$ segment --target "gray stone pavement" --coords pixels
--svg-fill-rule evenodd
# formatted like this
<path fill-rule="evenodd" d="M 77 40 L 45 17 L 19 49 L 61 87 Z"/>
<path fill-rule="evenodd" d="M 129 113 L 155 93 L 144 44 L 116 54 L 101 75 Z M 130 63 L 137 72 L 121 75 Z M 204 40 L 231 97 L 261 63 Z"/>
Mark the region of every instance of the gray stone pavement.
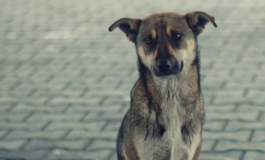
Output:
<path fill-rule="evenodd" d="M 173 11 L 184 13 L 197 10 L 205 11 L 215 16 L 218 28 L 208 25 L 204 33 L 199 36 L 202 64 L 201 68 L 202 82 L 207 120 L 203 131 L 202 160 L 265 160 L 265 30 L 265 0 L 196 0 L 192 1 L 180 0 L 137 0 L 133 1 L 101 0 L 0 0 L 0 159 L 17 159 L 40 160 L 75 159 L 112 160 L 116 159 L 115 145 L 116 135 L 122 119 L 129 106 L 129 92 L 137 78 L 136 59 L 134 45 L 128 41 L 120 31 L 116 30 L 110 34 L 107 30 L 110 24 L 120 18 L 125 17 L 142 18 L 154 12 Z"/>

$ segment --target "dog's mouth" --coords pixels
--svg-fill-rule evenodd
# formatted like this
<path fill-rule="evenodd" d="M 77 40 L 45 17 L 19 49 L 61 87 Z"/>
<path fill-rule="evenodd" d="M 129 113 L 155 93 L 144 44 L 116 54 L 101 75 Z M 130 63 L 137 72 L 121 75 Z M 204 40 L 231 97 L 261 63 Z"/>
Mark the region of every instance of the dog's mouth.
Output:
<path fill-rule="evenodd" d="M 183 60 L 180 64 L 180 66 L 177 62 L 171 69 L 168 70 L 164 69 L 165 70 L 161 69 L 160 69 L 156 67 L 153 68 L 153 73 L 156 75 L 154 76 L 160 77 L 164 77 L 173 75 L 177 75 L 177 74 L 181 73 L 181 72 L 183 69 L 184 65 Z"/>

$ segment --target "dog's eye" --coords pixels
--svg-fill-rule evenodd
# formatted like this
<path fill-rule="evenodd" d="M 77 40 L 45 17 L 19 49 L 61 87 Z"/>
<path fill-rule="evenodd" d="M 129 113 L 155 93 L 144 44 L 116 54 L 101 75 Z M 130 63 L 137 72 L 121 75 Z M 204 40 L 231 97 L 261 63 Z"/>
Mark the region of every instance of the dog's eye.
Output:
<path fill-rule="evenodd" d="M 172 36 L 174 40 L 179 40 L 183 37 L 179 34 L 173 34 Z"/>
<path fill-rule="evenodd" d="M 153 41 L 149 38 L 147 38 L 144 40 L 146 44 L 151 44 L 152 42 Z"/>

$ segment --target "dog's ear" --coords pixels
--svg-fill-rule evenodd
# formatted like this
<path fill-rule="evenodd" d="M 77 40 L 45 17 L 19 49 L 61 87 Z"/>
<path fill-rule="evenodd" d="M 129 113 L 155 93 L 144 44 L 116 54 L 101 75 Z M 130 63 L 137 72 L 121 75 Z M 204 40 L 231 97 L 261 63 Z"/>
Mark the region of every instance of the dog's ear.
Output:
<path fill-rule="evenodd" d="M 204 29 L 206 24 L 209 22 L 211 22 L 215 28 L 216 26 L 217 28 L 217 23 L 216 25 L 215 20 L 213 16 L 205 13 L 203 12 L 198 11 L 190 13 L 189 13 L 185 15 L 186 21 L 187 19 L 188 24 L 193 31 L 194 31 L 196 35 L 198 35 L 203 32 Z"/>
<path fill-rule="evenodd" d="M 117 27 L 119 27 L 120 30 L 124 32 L 129 40 L 135 43 L 137 34 L 138 34 L 139 29 L 141 21 L 140 19 L 122 18 L 124 19 L 120 19 L 112 24 L 109 28 L 109 30 L 110 32 L 114 30 Z"/>

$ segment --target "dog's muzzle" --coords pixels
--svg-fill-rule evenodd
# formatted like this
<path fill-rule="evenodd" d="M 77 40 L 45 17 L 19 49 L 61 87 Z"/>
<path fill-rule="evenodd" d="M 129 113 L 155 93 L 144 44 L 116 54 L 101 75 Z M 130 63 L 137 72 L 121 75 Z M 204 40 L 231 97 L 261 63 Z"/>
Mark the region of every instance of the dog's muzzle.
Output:
<path fill-rule="evenodd" d="M 172 60 L 166 59 L 160 59 L 162 60 L 158 60 L 155 67 L 154 68 L 154 74 L 158 77 L 162 76 L 175 75 L 181 72 L 183 68 L 183 63 L 182 61 L 180 65 L 178 61 L 177 60 L 174 64 L 170 61 Z"/>

